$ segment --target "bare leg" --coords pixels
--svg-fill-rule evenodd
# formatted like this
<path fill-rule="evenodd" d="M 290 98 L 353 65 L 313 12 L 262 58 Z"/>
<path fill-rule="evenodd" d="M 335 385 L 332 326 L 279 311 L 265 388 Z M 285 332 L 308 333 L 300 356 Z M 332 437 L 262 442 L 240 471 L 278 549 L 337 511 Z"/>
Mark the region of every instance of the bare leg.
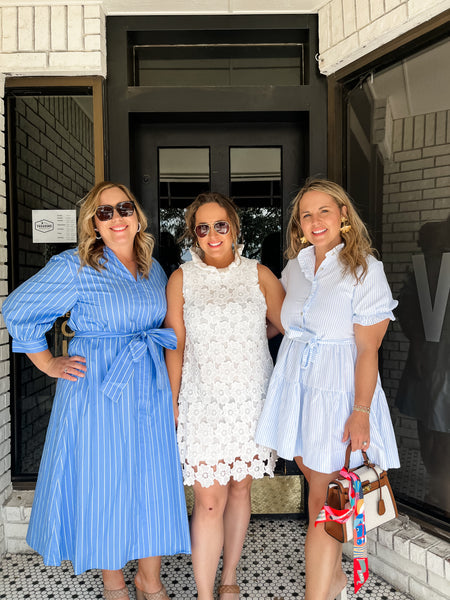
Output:
<path fill-rule="evenodd" d="M 214 583 L 218 565 L 224 542 L 224 531 L 223 516 L 227 500 L 228 486 L 222 486 L 216 481 L 211 487 L 204 488 L 196 481 L 194 485 L 194 505 L 191 521 L 192 560 L 194 573 L 198 594 L 198 600 L 213 600 Z"/>
<path fill-rule="evenodd" d="M 138 570 L 135 578 L 135 582 L 138 588 L 147 593 L 154 593 L 159 591 L 162 587 L 160 576 L 161 561 L 161 557 L 147 557 L 138 560 Z"/>
<path fill-rule="evenodd" d="M 251 515 L 251 488 L 252 480 L 251 476 L 247 476 L 244 480 L 237 482 L 233 479 L 230 480 L 228 491 L 228 498 L 224 515 L 224 538 L 223 561 L 223 567 L 221 583 L 230 585 L 236 583 L 236 569 L 239 562 L 243 546 Z M 235 600 L 236 594 L 222 594 L 220 600 Z"/>
<path fill-rule="evenodd" d="M 120 569 L 118 570 L 102 570 L 103 583 L 105 590 L 117 590 L 121 589 L 125 587 L 125 582 L 122 570 Z"/>
<path fill-rule="evenodd" d="M 304 466 L 300 456 L 296 460 L 299 467 L 304 473 L 309 485 L 309 496 L 308 500 L 309 514 L 309 523 L 305 545 L 306 573 L 306 589 L 305 600 L 333 600 L 346 584 L 346 577 L 342 570 L 341 562 L 342 548 L 340 543 L 325 532 L 323 525 L 314 526 L 315 520 L 325 502 L 328 484 L 337 476 L 338 472 L 326 474 L 316 472 Z"/>

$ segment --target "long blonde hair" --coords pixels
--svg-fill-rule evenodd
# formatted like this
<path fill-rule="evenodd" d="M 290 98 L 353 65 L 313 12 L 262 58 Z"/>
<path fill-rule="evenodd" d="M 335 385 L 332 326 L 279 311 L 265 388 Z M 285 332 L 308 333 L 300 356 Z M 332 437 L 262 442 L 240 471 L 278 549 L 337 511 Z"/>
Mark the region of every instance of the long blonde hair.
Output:
<path fill-rule="evenodd" d="M 179 241 L 186 240 L 192 244 L 198 246 L 195 230 L 195 224 L 196 214 L 199 208 L 204 205 L 210 203 L 215 203 L 225 209 L 229 220 L 232 239 L 233 253 L 235 257 L 237 253 L 238 238 L 240 233 L 240 220 L 235 203 L 229 198 L 217 192 L 200 193 L 196 198 L 187 208 L 185 214 L 185 230 Z"/>
<path fill-rule="evenodd" d="M 340 185 L 328 180 L 312 179 L 307 181 L 294 199 L 292 205 L 292 211 L 287 230 L 287 248 L 286 255 L 289 260 L 295 258 L 302 249 L 310 245 L 308 241 L 304 243 L 301 239 L 304 235 L 301 227 L 299 205 L 304 194 L 310 191 L 317 191 L 329 195 L 335 202 L 340 210 L 345 206 L 347 211 L 347 224 L 351 226 L 349 232 L 341 232 L 344 246 L 339 256 L 345 271 L 349 270 L 358 282 L 363 279 L 367 271 L 367 256 L 375 254 L 371 246 L 371 239 L 366 227 L 358 214 L 345 190 Z"/>
<path fill-rule="evenodd" d="M 106 267 L 100 262 L 104 257 L 104 240 L 96 238 L 94 218 L 96 210 L 99 206 L 101 193 L 109 188 L 119 188 L 135 205 L 138 221 L 141 226 L 134 239 L 134 247 L 138 272 L 144 277 L 148 278 L 152 262 L 152 254 L 154 246 L 154 237 L 145 231 L 148 223 L 147 218 L 131 192 L 125 185 L 104 181 L 95 185 L 81 201 L 81 206 L 78 221 L 78 253 L 80 257 L 81 266 L 90 266 L 99 272 Z"/>

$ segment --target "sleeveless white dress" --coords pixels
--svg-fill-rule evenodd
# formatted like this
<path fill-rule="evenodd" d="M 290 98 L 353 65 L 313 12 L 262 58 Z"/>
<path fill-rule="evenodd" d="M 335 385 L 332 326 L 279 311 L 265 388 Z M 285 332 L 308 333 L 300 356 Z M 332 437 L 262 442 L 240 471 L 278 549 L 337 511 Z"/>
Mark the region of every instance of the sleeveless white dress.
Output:
<path fill-rule="evenodd" d="M 178 441 L 185 485 L 193 485 L 196 480 L 205 488 L 217 481 L 223 486 L 232 478 L 239 482 L 249 475 L 259 479 L 266 473 L 273 477 L 275 454 L 270 450 L 253 442 L 256 425 L 261 412 L 273 366 L 268 347 L 266 331 L 266 301 L 259 287 L 257 261 L 239 256 L 243 248 L 239 248 L 239 255 L 228 267 L 221 269 L 206 265 L 197 254 L 195 249 L 191 249 L 193 260 L 182 265 L 183 277 L 184 314 L 186 337 L 179 402 Z"/>

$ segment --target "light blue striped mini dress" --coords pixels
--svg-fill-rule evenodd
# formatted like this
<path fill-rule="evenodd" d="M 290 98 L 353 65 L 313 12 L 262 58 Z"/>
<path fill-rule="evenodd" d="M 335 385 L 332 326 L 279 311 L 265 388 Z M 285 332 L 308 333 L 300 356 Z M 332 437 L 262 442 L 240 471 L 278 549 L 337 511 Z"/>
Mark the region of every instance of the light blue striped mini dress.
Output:
<path fill-rule="evenodd" d="M 280 457 L 291 460 L 300 455 L 305 465 L 316 472 L 329 473 L 342 469 L 347 445 L 341 442 L 345 423 L 351 413 L 354 402 L 354 383 L 356 348 L 353 328 L 354 324 L 369 326 L 386 319 L 395 320 L 392 311 L 398 303 L 392 297 L 381 262 L 368 256 L 368 271 L 361 284 L 349 273 L 344 274 L 339 258 L 343 243 L 326 253 L 328 254 L 315 275 L 315 251 L 313 245 L 301 250 L 297 258 L 289 261 L 282 274 L 282 282 L 286 292 L 281 317 L 286 333 L 282 342 L 255 437 L 256 442 L 275 449 Z M 368 452 L 369 459 L 385 469 L 400 467 L 394 432 L 386 399 L 378 376 L 370 413 L 370 446 Z M 351 468 L 362 464 L 361 451 L 351 453 Z"/>
<path fill-rule="evenodd" d="M 169 383 L 163 356 L 163 347 L 176 347 L 174 331 L 160 328 L 166 313 L 165 287 L 167 279 L 160 265 L 153 260 L 149 278 L 134 278 L 110 249 L 105 248 L 106 269 L 99 272 L 90 267 L 81 268 L 76 250 L 70 250 L 53 257 L 43 269 L 13 292 L 3 304 L 3 316 L 13 339 L 13 351 L 18 352 L 38 352 L 47 348 L 45 335 L 57 317 L 71 311 L 69 325 L 76 333 L 69 346 L 69 354 L 87 357 L 87 375 L 75 382 L 62 379 L 58 381 L 37 483 L 27 539 L 28 544 L 43 556 L 46 565 L 59 565 L 62 560 L 71 559 L 76 575 L 93 568 L 114 570 L 122 568 L 130 559 L 190 552 L 189 532 Z"/>

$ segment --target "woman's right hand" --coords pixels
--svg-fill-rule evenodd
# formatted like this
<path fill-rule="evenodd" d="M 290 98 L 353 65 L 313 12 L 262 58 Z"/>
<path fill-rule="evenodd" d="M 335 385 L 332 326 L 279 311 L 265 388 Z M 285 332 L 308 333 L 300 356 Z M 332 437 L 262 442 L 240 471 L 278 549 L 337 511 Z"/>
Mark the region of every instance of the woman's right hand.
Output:
<path fill-rule="evenodd" d="M 87 369 L 86 364 L 86 359 L 81 356 L 68 356 L 54 357 L 48 349 L 35 353 L 27 353 L 27 355 L 36 367 L 50 377 L 65 379 L 71 381 L 77 381 L 79 377 L 84 377 Z"/>
<path fill-rule="evenodd" d="M 48 362 L 44 371 L 48 376 L 56 378 L 66 379 L 70 381 L 76 381 L 80 378 L 84 377 L 87 370 L 85 358 L 80 356 L 63 356 L 59 357 L 52 357 Z"/>

